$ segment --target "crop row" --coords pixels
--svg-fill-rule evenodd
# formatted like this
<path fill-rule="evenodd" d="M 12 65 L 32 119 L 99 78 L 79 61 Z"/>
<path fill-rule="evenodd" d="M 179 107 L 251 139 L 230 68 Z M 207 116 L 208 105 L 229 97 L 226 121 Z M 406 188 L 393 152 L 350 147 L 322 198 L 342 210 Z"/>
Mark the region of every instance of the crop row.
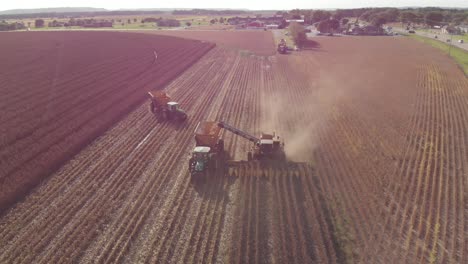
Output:
<path fill-rule="evenodd" d="M 72 75 L 65 72 L 68 77 L 55 80 L 51 88 L 47 85 L 37 87 L 31 92 L 33 96 L 22 95 L 22 104 L 16 104 L 18 114 L 2 116 L 5 122 L 10 122 L 6 131 L 2 132 L 2 143 L 0 151 L 2 171 L 0 175 L 2 194 L 0 198 L 1 207 L 4 208 L 20 195 L 39 182 L 42 177 L 47 175 L 106 129 L 122 116 L 143 100 L 146 90 L 157 89 L 179 74 L 210 49 L 213 45 L 205 43 L 179 40 L 182 44 L 175 43 L 169 46 L 165 38 L 134 35 L 136 40 L 142 40 L 142 48 L 135 52 L 134 58 L 125 60 L 108 57 L 101 60 L 104 64 L 76 71 Z M 135 48 L 129 43 L 124 41 L 119 51 Z M 155 48 L 162 51 L 156 62 L 152 52 Z M 83 50 L 74 51 L 78 54 L 89 52 L 84 45 Z M 65 61 L 76 57 L 65 57 Z M 114 54 L 118 58 L 122 58 L 120 54 Z M 91 59 L 88 54 L 84 59 Z M 126 35 L 114 33 L 121 37 Z M 12 107 L 5 103 L 4 107 Z"/>

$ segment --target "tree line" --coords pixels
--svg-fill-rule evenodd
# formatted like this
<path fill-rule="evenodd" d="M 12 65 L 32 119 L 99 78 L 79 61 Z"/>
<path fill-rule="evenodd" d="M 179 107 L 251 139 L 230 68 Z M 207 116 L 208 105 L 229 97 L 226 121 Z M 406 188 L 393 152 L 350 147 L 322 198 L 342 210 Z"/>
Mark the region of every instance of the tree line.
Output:
<path fill-rule="evenodd" d="M 164 11 L 152 10 L 137 10 L 135 11 L 110 11 L 88 12 L 45 12 L 41 13 L 19 14 L 6 14 L 0 15 L 0 19 L 17 19 L 40 18 L 60 18 L 58 19 L 66 18 L 70 18 L 75 17 L 73 18 L 85 17 L 118 16 L 128 16 L 132 15 L 136 16 L 147 15 L 157 15 L 165 13 Z"/>
<path fill-rule="evenodd" d="M 222 15 L 226 16 L 227 15 L 231 15 L 246 14 L 247 12 L 248 11 L 240 10 L 219 10 L 201 9 L 193 9 L 189 10 L 175 10 L 171 13 L 174 15 Z"/>
<path fill-rule="evenodd" d="M 339 9 L 334 11 L 314 10 L 305 10 L 295 9 L 288 12 L 280 11 L 276 13 L 290 19 L 298 19 L 303 17 L 306 24 L 312 24 L 331 19 L 342 21 L 343 18 L 356 18 L 370 23 L 377 26 L 387 23 L 395 22 L 410 23 L 426 24 L 430 26 L 439 25 L 453 25 L 468 24 L 468 10 L 464 9 L 448 9 L 427 7 L 429 8 L 409 8 L 405 9 L 389 8 L 369 8 L 347 9 Z"/>
<path fill-rule="evenodd" d="M 7 31 L 18 30 L 25 29 L 26 27 L 23 22 L 17 22 L 9 23 L 4 20 L 3 20 L 1 21 L 0 22 L 0 31 Z"/>

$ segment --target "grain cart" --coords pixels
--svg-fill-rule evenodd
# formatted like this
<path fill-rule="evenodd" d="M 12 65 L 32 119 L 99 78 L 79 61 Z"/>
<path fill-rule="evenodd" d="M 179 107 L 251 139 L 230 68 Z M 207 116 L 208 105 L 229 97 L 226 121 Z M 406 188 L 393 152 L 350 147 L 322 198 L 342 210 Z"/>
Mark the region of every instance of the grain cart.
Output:
<path fill-rule="evenodd" d="M 284 143 L 280 141 L 279 136 L 276 136 L 275 133 L 271 134 L 261 133 L 260 138 L 258 138 L 248 133 L 229 125 L 224 122 L 219 122 L 218 126 L 227 130 L 248 140 L 252 142 L 253 144 L 250 151 L 247 154 L 247 161 L 258 160 L 267 160 L 284 161 L 286 158 L 284 150 Z"/>
<path fill-rule="evenodd" d="M 187 114 L 183 110 L 179 108 L 179 104 L 171 100 L 170 96 L 168 96 L 166 92 L 162 91 L 152 91 L 148 93 L 151 101 L 150 104 L 150 111 L 154 114 L 165 120 L 178 120 L 183 121 L 187 119 Z"/>
<path fill-rule="evenodd" d="M 224 143 L 220 136 L 221 127 L 219 127 L 217 122 L 202 121 L 198 124 L 195 130 L 195 136 L 196 146 L 192 152 L 192 156 L 189 161 L 189 170 L 192 176 L 192 177 L 201 176 L 210 172 L 215 172 L 218 170 L 223 170 Z"/>

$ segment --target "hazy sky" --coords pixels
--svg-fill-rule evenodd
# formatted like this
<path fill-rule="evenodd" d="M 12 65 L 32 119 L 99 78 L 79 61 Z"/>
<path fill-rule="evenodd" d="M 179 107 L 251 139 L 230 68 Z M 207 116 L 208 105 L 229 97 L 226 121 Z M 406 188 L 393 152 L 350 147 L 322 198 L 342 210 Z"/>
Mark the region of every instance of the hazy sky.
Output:
<path fill-rule="evenodd" d="M 137 0 L 102 0 L 98 1 L 94 0 L 1 0 L 0 5 L 0 10 L 36 8 L 57 7 L 97 7 L 109 9 L 150 8 L 243 8 L 263 10 L 274 9 L 313 8 L 345 8 L 368 7 L 393 7 L 416 6 L 431 6 L 454 7 L 468 7 L 468 0 L 287 0 L 283 1 L 277 0 L 232 0 L 228 1 L 212 0 L 173 0 L 159 1 Z"/>

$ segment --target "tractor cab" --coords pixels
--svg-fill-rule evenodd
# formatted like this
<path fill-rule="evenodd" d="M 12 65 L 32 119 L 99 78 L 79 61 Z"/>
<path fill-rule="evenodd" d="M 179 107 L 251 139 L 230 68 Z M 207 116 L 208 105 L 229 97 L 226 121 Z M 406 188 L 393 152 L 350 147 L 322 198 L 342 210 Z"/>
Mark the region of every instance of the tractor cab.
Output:
<path fill-rule="evenodd" d="M 190 171 L 193 173 L 199 173 L 203 172 L 207 169 L 208 163 L 210 160 L 210 152 L 211 148 L 209 147 L 202 146 L 199 146 L 195 147 L 192 153 L 192 156 L 190 160 Z"/>
<path fill-rule="evenodd" d="M 166 114 L 172 119 L 183 120 L 185 120 L 187 117 L 185 111 L 179 108 L 179 103 L 171 101 L 167 103 L 167 111 L 170 112 Z"/>
<path fill-rule="evenodd" d="M 281 144 L 279 136 L 276 136 L 275 133 L 271 134 L 262 133 L 260 137 L 260 139 L 257 144 L 261 153 L 266 154 L 270 154 L 278 151 L 281 150 Z"/>
<path fill-rule="evenodd" d="M 175 102 L 171 102 L 173 101 L 167 103 L 168 109 L 172 112 L 179 111 L 179 103 Z"/>
<path fill-rule="evenodd" d="M 259 142 L 259 146 L 261 154 L 262 153 L 269 153 L 273 152 L 273 140 L 269 139 L 261 139 Z"/>

